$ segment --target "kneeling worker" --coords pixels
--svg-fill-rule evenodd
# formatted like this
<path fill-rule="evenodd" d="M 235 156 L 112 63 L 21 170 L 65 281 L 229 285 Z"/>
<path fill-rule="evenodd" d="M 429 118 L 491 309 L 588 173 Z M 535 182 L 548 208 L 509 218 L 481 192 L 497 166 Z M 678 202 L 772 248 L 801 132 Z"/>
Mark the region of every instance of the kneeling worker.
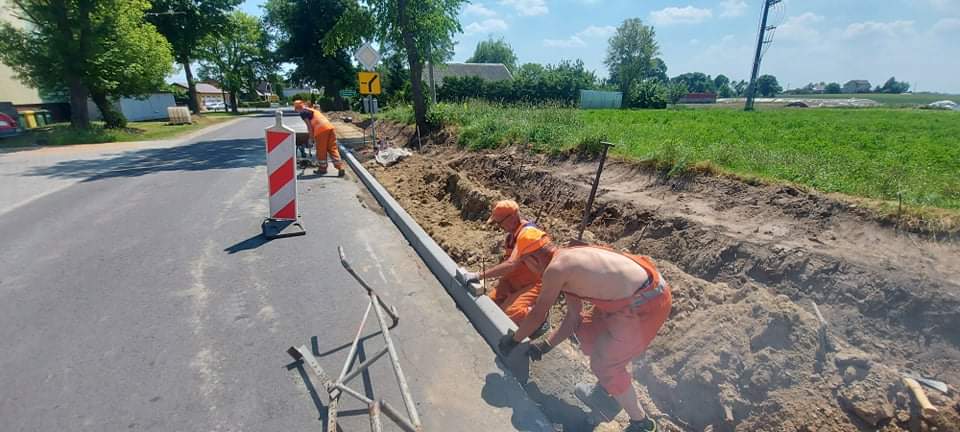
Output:
<path fill-rule="evenodd" d="M 307 125 L 309 138 L 313 140 L 316 147 L 316 153 L 318 164 L 317 173 L 322 175 L 327 173 L 327 159 L 328 155 L 333 161 L 334 167 L 338 169 L 338 177 L 343 177 L 345 174 L 344 166 L 339 154 L 334 127 L 326 117 L 317 109 L 305 106 L 302 100 L 296 100 L 294 103 L 294 108 Z"/>
<path fill-rule="evenodd" d="M 518 259 L 534 273 L 542 276 L 542 291 L 533 309 L 520 324 L 516 333 L 510 332 L 500 341 L 500 350 L 505 356 L 525 338 L 533 334 L 561 292 L 565 294 L 567 313 L 561 325 L 550 335 L 532 342 L 528 354 L 534 362 L 575 333 L 583 351 L 590 358 L 590 367 L 600 383 L 594 387 L 578 383 L 574 394 L 596 412 L 611 420 L 622 406 L 631 419 L 627 432 L 649 432 L 658 430 L 656 423 L 648 418 L 639 404 L 628 368 L 633 359 L 642 355 L 670 314 L 672 298 L 670 288 L 648 257 L 625 254 L 597 246 L 557 247 L 546 237 L 533 241 L 521 237 L 516 246 Z M 588 312 L 583 312 L 583 302 L 590 302 L 594 307 Z"/>
<path fill-rule="evenodd" d="M 546 236 L 545 232 L 534 223 L 521 217 L 518 204 L 512 200 L 504 200 L 496 203 L 487 223 L 491 224 L 495 223 L 508 234 L 504 242 L 504 261 L 497 265 L 481 273 L 466 273 L 466 280 L 479 280 L 493 278 L 499 278 L 497 285 L 488 295 L 505 313 L 514 322 L 519 323 L 527 317 L 538 297 L 541 289 L 540 277 L 521 263 L 518 258 L 516 245 L 519 239 L 538 239 Z M 540 330 L 544 332 L 550 328 L 546 321 L 546 315 L 537 324 L 545 326 Z"/>

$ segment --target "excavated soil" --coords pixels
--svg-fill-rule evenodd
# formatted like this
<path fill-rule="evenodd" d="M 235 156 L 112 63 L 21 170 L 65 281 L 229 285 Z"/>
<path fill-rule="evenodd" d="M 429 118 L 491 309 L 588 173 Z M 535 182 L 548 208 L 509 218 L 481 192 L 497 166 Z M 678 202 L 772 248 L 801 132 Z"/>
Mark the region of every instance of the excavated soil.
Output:
<path fill-rule="evenodd" d="M 731 179 L 700 175 L 669 179 L 653 169 L 619 161 L 608 161 L 584 239 L 653 257 L 674 289 L 673 313 L 645 356 L 633 365 L 641 401 L 666 430 L 825 431 L 873 430 L 960 431 L 960 404 L 954 387 L 960 383 L 960 252 L 957 244 L 895 231 L 872 220 L 848 204 L 788 186 L 750 185 Z M 515 149 L 496 152 L 464 152 L 455 147 L 455 134 L 449 131 L 423 139 L 423 151 L 387 169 L 368 161 L 366 166 L 417 221 L 457 262 L 474 270 L 497 263 L 503 233 L 483 223 L 495 199 L 517 199 L 528 218 L 536 219 L 559 242 L 575 238 L 596 166 L 596 161 L 528 155 Z M 583 406 L 571 395 L 574 383 L 593 380 L 584 357 L 571 341 L 533 365 L 527 390 L 552 420 L 566 431 L 591 430 Z M 940 411 L 935 418 L 923 420 L 899 376 L 908 371 L 949 383 L 952 392 L 948 396 L 927 388 L 927 394 Z M 395 145 L 417 145 L 410 129 L 383 123 L 377 133 Z M 820 326 L 811 302 L 818 304 L 828 324 L 826 332 L 837 349 L 827 350 L 818 333 Z M 555 326 L 562 317 L 563 304 L 559 304 L 549 318 Z M 613 422 L 595 430 L 618 430 Z"/>

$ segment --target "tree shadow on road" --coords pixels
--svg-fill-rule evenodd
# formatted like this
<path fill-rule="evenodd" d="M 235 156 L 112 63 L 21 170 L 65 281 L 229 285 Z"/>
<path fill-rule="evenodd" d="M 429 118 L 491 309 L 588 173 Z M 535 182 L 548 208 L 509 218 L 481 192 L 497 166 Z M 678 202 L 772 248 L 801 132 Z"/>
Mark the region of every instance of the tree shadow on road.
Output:
<path fill-rule="evenodd" d="M 172 147 L 135 150 L 96 159 L 62 161 L 50 166 L 35 168 L 26 175 L 62 178 L 82 178 L 87 181 L 121 177 L 135 177 L 167 171 L 196 171 L 253 167 L 265 164 L 264 141 L 259 139 L 231 139 L 211 141 L 204 141 L 192 144 Z"/>

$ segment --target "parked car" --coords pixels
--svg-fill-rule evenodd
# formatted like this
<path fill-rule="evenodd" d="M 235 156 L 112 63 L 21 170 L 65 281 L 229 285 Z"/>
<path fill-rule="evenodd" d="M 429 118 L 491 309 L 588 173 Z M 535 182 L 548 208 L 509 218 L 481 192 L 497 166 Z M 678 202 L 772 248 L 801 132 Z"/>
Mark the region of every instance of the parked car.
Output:
<path fill-rule="evenodd" d="M 7 114 L 3 113 L 0 113 L 0 137 L 5 137 L 14 136 L 19 134 L 19 130 L 18 126 L 17 121 Z"/>
<path fill-rule="evenodd" d="M 215 111 L 220 110 L 226 110 L 227 108 L 226 104 L 223 102 L 209 102 L 204 105 L 207 110 L 211 110 Z"/>

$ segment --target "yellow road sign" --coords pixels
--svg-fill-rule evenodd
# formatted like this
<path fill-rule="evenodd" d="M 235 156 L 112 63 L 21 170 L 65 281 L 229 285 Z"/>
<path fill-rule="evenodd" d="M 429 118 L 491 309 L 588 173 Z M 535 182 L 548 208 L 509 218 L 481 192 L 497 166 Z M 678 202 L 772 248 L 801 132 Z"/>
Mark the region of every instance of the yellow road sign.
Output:
<path fill-rule="evenodd" d="M 374 72 L 359 72 L 358 78 L 359 84 L 359 90 L 360 94 L 372 94 L 377 95 L 381 94 L 381 81 L 378 73 Z"/>

